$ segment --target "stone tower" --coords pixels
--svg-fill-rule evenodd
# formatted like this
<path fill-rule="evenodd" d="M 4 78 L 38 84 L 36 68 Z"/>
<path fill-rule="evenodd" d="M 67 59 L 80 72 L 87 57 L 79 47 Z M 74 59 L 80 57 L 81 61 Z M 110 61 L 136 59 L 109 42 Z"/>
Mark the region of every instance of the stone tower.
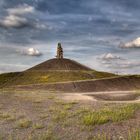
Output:
<path fill-rule="evenodd" d="M 57 53 L 56 58 L 59 59 L 63 59 L 63 49 L 61 45 L 61 43 L 58 43 L 57 49 Z"/>

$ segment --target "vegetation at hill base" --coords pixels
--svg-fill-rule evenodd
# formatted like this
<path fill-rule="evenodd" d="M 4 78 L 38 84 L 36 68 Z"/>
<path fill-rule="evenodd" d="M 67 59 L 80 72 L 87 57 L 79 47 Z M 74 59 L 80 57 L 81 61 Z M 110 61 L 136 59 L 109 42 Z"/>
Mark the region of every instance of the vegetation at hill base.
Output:
<path fill-rule="evenodd" d="M 113 74 L 104 72 L 92 71 L 45 71 L 47 72 L 41 71 L 29 71 L 24 72 L 19 72 L 11 73 L 1 74 L 0 77 L 0 87 L 6 86 L 23 85 L 33 84 L 50 83 L 60 82 L 75 81 L 84 80 L 97 79 L 106 78 L 116 76 Z"/>

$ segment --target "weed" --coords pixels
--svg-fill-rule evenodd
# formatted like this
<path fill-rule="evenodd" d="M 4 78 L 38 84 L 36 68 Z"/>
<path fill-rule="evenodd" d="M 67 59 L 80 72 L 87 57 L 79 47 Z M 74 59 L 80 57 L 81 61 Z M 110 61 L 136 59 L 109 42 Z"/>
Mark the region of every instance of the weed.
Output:
<path fill-rule="evenodd" d="M 18 121 L 17 124 L 18 128 L 29 128 L 31 126 L 32 122 L 30 120 L 26 119 L 22 119 Z"/>
<path fill-rule="evenodd" d="M 37 123 L 33 125 L 33 128 L 36 129 L 43 129 L 44 127 L 44 125 L 40 123 Z"/>
<path fill-rule="evenodd" d="M 62 121 L 66 118 L 67 118 L 68 114 L 66 111 L 58 111 L 60 112 L 56 112 L 58 113 L 53 116 L 53 120 L 57 122 Z"/>
<path fill-rule="evenodd" d="M 1 113 L 0 115 L 0 119 L 2 120 L 9 121 L 13 121 L 17 119 L 13 116 L 7 113 Z"/>
<path fill-rule="evenodd" d="M 6 113 L 0 113 L 0 119 L 7 119 L 11 117 L 10 114 Z"/>

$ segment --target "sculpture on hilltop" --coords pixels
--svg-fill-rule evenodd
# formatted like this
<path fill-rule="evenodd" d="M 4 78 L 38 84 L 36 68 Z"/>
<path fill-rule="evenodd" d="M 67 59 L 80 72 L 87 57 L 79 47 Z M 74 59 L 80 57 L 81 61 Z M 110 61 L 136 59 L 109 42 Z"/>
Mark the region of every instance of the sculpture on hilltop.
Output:
<path fill-rule="evenodd" d="M 59 59 L 63 59 L 63 49 L 60 42 L 59 44 L 58 42 L 57 53 L 56 58 Z"/>

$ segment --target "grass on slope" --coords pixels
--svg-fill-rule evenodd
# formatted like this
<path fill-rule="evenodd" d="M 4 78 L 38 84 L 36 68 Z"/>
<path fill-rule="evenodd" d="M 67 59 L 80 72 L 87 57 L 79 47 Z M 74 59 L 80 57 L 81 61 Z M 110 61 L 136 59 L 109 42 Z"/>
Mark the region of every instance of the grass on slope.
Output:
<path fill-rule="evenodd" d="M 84 80 L 95 79 L 106 78 L 116 76 L 113 74 L 103 72 L 93 71 L 52 71 L 44 72 L 34 71 L 30 72 L 26 71 L 26 72 L 17 73 L 13 73 L 1 74 L 0 77 L 0 87 L 6 86 L 17 85 L 25 85 L 32 84 L 49 83 L 58 82 L 73 81 Z"/>
<path fill-rule="evenodd" d="M 140 105 L 138 104 L 134 104 L 132 105 L 128 105 L 120 107 L 110 108 L 105 108 L 101 110 L 95 111 L 89 111 L 87 114 L 83 115 L 83 123 L 88 126 L 93 125 L 97 125 L 98 123 L 98 125 L 106 123 L 111 121 L 112 122 L 118 122 L 129 119 L 130 118 L 134 115 L 135 111 L 140 108 Z"/>

